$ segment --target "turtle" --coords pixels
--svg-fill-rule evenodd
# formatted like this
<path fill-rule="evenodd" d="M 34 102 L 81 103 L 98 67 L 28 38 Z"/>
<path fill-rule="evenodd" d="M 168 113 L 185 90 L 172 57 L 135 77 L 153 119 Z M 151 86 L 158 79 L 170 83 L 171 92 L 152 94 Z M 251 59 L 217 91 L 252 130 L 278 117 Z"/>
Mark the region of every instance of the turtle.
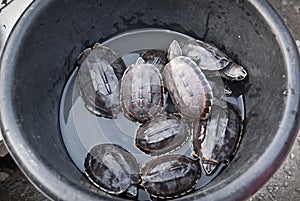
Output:
<path fill-rule="evenodd" d="M 147 63 L 149 63 L 154 65 L 160 70 L 158 71 L 162 71 L 164 67 L 168 62 L 167 53 L 168 52 L 164 50 L 154 49 L 149 49 L 151 50 L 146 50 L 141 56 L 142 59 Z"/>
<path fill-rule="evenodd" d="M 121 80 L 121 84 L 120 97 L 121 108 L 127 118 L 133 121 L 136 121 L 140 123 L 144 123 L 157 116 L 163 111 L 164 103 L 164 89 L 161 75 L 159 71 L 153 64 L 149 64 L 144 61 L 140 56 L 136 63 L 129 66 L 126 70 Z"/>
<path fill-rule="evenodd" d="M 136 159 L 132 154 L 121 146 L 116 144 L 96 144 L 90 151 L 87 155 L 84 162 L 85 174 L 92 183 L 103 191 L 112 194 L 118 195 L 125 192 L 128 196 L 135 197 L 137 196 L 137 185 L 141 182 L 140 173 L 140 169 Z"/>
<path fill-rule="evenodd" d="M 155 156 L 167 153 L 175 150 L 181 147 L 187 140 L 190 135 L 190 131 L 189 124 L 186 122 L 182 121 L 181 116 L 174 114 L 163 113 L 156 118 L 149 121 L 140 126 L 137 131 L 135 142 L 136 147 L 137 147 L 146 154 L 155 155 Z"/>
<path fill-rule="evenodd" d="M 184 195 L 192 191 L 197 183 L 201 176 L 201 169 L 200 164 L 198 159 L 194 160 L 185 155 L 177 154 L 172 155 L 166 155 L 160 156 L 149 161 L 141 168 L 141 186 L 143 186 L 146 192 L 147 192 L 153 197 L 163 199 L 167 199 L 176 198 Z"/>
<path fill-rule="evenodd" d="M 156 66 L 162 74 L 165 65 L 169 62 L 168 61 L 167 55 L 168 55 L 167 51 L 158 49 L 149 49 L 151 50 L 146 50 L 141 56 L 141 57 L 146 63 L 150 63 Z M 169 113 L 177 113 L 179 112 L 175 109 L 171 99 L 168 94 L 168 90 L 165 88 L 165 111 L 167 111 Z"/>
<path fill-rule="evenodd" d="M 126 67 L 122 59 L 112 50 L 105 46 L 103 46 L 98 43 L 96 43 L 92 48 L 88 48 L 83 51 L 79 55 L 77 59 L 78 70 L 76 78 L 76 83 L 79 89 L 80 95 L 86 107 L 92 114 L 103 117 L 112 119 L 117 117 L 118 113 L 120 113 L 120 104 L 119 100 L 120 92 L 120 80 L 126 68 Z"/>
<path fill-rule="evenodd" d="M 209 82 L 206 77 L 201 70 L 197 65 L 191 58 L 184 56 L 180 56 L 180 52 L 173 52 L 174 48 L 173 49 L 174 41 L 170 45 L 168 52 L 168 59 L 170 59 L 169 63 L 166 64 L 163 71 L 164 83 L 172 100 L 175 107 L 179 112 L 183 116 L 187 118 L 196 119 L 200 119 L 204 120 L 208 118 L 213 102 L 213 95 L 212 88 Z"/>
<path fill-rule="evenodd" d="M 190 57 L 204 72 L 208 76 L 220 76 L 226 79 L 233 81 L 241 81 L 247 76 L 247 72 L 244 67 L 236 63 L 223 52 L 214 45 L 209 43 L 204 42 L 200 40 L 193 39 L 189 40 L 182 41 L 180 45 L 177 41 L 172 41 L 173 45 L 170 47 L 175 48 L 171 51 L 177 54 L 181 54 L 184 56 Z"/>
<path fill-rule="evenodd" d="M 217 167 L 221 163 L 228 164 L 237 151 L 241 141 L 243 124 L 241 115 L 239 111 L 231 104 L 227 103 L 227 107 L 225 108 L 217 105 L 213 105 L 210 119 L 205 121 L 198 121 L 198 124 L 194 128 L 192 144 L 193 148 L 193 152 L 195 156 L 201 158 L 204 169 L 207 174 L 211 174 Z"/>

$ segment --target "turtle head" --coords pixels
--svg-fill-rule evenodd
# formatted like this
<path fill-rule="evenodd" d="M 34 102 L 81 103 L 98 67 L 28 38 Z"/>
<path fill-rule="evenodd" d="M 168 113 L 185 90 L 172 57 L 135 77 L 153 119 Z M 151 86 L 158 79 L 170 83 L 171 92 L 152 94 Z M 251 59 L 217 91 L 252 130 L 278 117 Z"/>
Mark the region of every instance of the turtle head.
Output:
<path fill-rule="evenodd" d="M 181 56 L 182 56 L 182 50 L 179 44 L 176 40 L 173 40 L 168 49 L 168 54 L 167 56 L 169 61 L 170 61 L 176 57 Z"/>
<path fill-rule="evenodd" d="M 96 48 L 100 48 L 101 46 L 101 44 L 97 42 L 96 42 L 93 47 L 93 49 Z"/>
<path fill-rule="evenodd" d="M 226 68 L 222 70 L 222 73 L 228 78 L 229 78 L 234 81 L 240 81 L 244 79 L 247 75 L 247 73 L 243 66 L 237 64 L 233 62 L 231 62 Z"/>
<path fill-rule="evenodd" d="M 137 197 L 138 191 L 137 186 L 135 185 L 130 186 L 125 192 L 127 196 L 133 198 Z"/>
<path fill-rule="evenodd" d="M 145 60 L 141 57 L 139 57 L 136 62 L 135 64 L 138 65 L 146 64 Z"/>

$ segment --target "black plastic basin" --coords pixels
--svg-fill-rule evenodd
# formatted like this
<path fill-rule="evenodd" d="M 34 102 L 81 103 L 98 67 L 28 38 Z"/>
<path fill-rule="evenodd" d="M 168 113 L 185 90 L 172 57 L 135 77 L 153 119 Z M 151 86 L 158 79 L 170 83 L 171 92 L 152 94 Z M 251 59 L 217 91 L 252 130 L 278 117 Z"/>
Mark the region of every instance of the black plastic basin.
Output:
<path fill-rule="evenodd" d="M 18 22 L 9 38 L 1 58 L 0 90 L 1 102 L 1 126 L 5 142 L 12 156 L 33 184 L 51 199 L 58 200 L 97 200 L 118 199 L 102 192 L 93 190 L 85 177 L 76 167 L 71 160 L 62 141 L 58 116 L 60 99 L 65 83 L 74 69 L 75 58 L 80 51 L 98 41 L 103 41 L 123 32 L 142 28 L 163 28 L 183 33 L 215 44 L 236 61 L 247 68 L 249 76 L 244 82 L 244 86 L 246 113 L 245 132 L 238 153 L 228 168 L 219 176 L 201 190 L 187 195 L 180 199 L 219 200 L 238 200 L 245 199 L 258 190 L 279 167 L 289 150 L 298 131 L 299 121 L 299 56 L 295 45 L 288 30 L 271 6 L 265 0 L 210 0 L 163 0 L 93 0 L 89 1 L 75 0 L 70 1 L 51 0 L 47 1 L 34 1 Z"/>

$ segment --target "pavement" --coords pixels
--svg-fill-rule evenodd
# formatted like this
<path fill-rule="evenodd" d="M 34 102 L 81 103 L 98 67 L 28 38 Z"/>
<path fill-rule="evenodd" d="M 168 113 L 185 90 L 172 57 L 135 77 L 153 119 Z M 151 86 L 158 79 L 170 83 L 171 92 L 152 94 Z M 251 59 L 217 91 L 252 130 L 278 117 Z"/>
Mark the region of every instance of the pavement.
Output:
<path fill-rule="evenodd" d="M 289 154 L 279 169 L 267 183 L 254 195 L 247 201 L 295 201 L 300 200 L 300 181 L 299 177 L 300 173 L 300 131 Z M 16 201 L 14 200 L 23 201 L 47 201 L 49 200 L 33 186 L 22 173 L 6 150 L 1 141 L 2 137 L 0 133 L 0 201 Z M 269 1 L 281 16 L 290 30 L 300 50 L 300 0 L 269 0 Z M 16 22 L 18 16 L 22 13 L 24 9 L 32 0 L 12 0 L 6 2 L 11 3 L 7 6 L 0 5 L 0 53 L 14 22 Z M 12 14 L 8 13 L 12 6 L 14 6 L 14 13 Z"/>

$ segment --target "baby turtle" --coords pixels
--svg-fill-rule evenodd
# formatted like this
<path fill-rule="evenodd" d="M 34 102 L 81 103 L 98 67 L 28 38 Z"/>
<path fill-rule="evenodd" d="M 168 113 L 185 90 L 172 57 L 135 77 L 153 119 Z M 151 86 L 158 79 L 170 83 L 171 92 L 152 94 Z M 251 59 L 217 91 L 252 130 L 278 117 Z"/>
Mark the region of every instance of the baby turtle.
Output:
<path fill-rule="evenodd" d="M 164 99 L 164 90 L 161 76 L 159 70 L 152 64 L 148 64 L 143 61 L 140 57 L 137 61 L 137 63 L 132 65 L 127 68 L 122 78 L 121 85 L 121 95 L 120 97 L 121 107 L 126 117 L 133 121 L 137 121 L 143 123 L 157 116 L 161 113 L 163 109 Z"/>
<path fill-rule="evenodd" d="M 151 120 L 140 126 L 137 131 L 135 143 L 138 148 L 147 154 L 158 155 L 173 151 L 181 147 L 187 140 L 190 134 L 189 126 L 186 122 L 182 121 L 180 116 L 172 114 L 167 114 L 165 113 L 160 115 L 156 118 Z"/>
<path fill-rule="evenodd" d="M 120 111 L 119 94 L 119 82 L 126 68 L 124 62 L 119 58 L 115 52 L 107 47 L 102 46 L 98 43 L 96 43 L 93 48 L 89 48 L 83 51 L 78 57 L 78 63 L 79 67 L 76 79 L 76 82 L 79 88 L 80 94 L 84 102 L 87 109 L 92 113 L 96 115 L 108 118 L 115 118 Z"/>
<path fill-rule="evenodd" d="M 176 45 L 172 46 L 175 48 L 181 47 L 182 55 L 192 58 L 197 64 L 205 73 L 207 75 L 217 76 L 221 76 L 227 79 L 237 81 L 243 80 L 247 75 L 246 70 L 241 66 L 237 64 L 223 52 L 213 45 L 199 40 L 188 40 L 182 42 L 180 46 Z M 180 50 L 175 50 L 178 51 Z"/>
<path fill-rule="evenodd" d="M 193 60 L 188 57 L 184 56 L 176 56 L 177 53 L 174 54 L 170 49 L 172 50 L 173 42 L 170 46 L 168 56 L 171 60 L 165 67 L 163 73 L 165 84 L 167 88 L 175 107 L 180 113 L 184 117 L 195 119 L 201 119 L 203 120 L 208 118 L 213 100 L 213 96 L 212 89 L 208 81 L 205 76 L 197 65 Z"/>
<path fill-rule="evenodd" d="M 144 52 L 141 57 L 147 63 L 153 64 L 154 65 L 161 71 L 163 70 L 164 66 L 168 63 L 167 52 L 163 50 L 152 49 Z"/>
<path fill-rule="evenodd" d="M 104 191 L 111 194 L 120 194 L 126 191 L 129 195 L 133 196 L 137 196 L 137 185 L 140 181 L 139 168 L 138 164 L 134 156 L 121 146 L 114 144 L 100 144 L 93 147 L 85 159 L 84 168 L 85 166 L 85 173 L 91 182 L 99 188 Z"/>
<path fill-rule="evenodd" d="M 161 156 L 150 161 L 146 163 L 146 164 L 141 170 L 142 185 L 145 189 L 151 196 L 163 199 L 167 199 L 179 197 L 184 195 L 193 190 L 199 179 L 201 174 L 201 170 L 200 165 L 198 160 L 193 160 L 186 156 L 176 154 L 178 155 L 167 155 Z"/>
<path fill-rule="evenodd" d="M 242 123 L 241 116 L 239 113 L 232 105 L 228 104 L 227 109 L 216 105 L 213 106 L 210 119 L 206 121 L 200 121 L 196 128 L 193 139 L 193 145 L 194 155 L 201 158 L 202 163 L 207 174 L 211 174 L 216 168 L 218 164 L 223 163 L 228 164 L 232 158 L 236 153 L 239 146 L 242 135 Z"/>

